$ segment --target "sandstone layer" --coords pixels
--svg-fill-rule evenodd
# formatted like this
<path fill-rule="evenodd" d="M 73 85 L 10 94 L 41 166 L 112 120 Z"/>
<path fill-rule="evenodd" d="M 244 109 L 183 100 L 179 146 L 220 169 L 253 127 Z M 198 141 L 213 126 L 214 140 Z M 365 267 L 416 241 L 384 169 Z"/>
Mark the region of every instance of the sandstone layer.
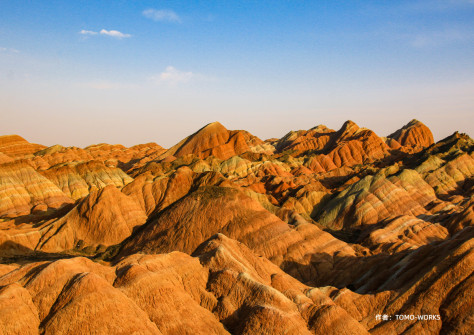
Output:
<path fill-rule="evenodd" d="M 435 143 L 429 127 L 414 119 L 385 138 L 348 120 L 337 131 L 321 125 L 305 130 L 289 131 L 285 136 L 264 141 L 244 130 L 229 130 L 216 121 L 203 127 L 167 150 L 154 142 L 128 147 L 117 144 L 97 144 L 82 148 L 33 144 L 18 135 L 0 136 L 0 334 L 385 334 L 470 334 L 474 332 L 474 141 L 466 134 L 456 133 Z"/>

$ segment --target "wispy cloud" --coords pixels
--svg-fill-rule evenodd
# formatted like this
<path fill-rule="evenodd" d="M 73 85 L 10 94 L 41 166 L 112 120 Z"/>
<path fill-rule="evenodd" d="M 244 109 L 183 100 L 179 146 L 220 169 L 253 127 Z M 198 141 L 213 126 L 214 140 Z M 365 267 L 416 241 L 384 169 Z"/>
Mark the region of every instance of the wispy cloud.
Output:
<path fill-rule="evenodd" d="M 103 29 L 98 32 L 89 30 L 82 30 L 78 33 L 85 36 L 103 35 L 119 39 L 128 38 L 132 36 L 133 35 L 123 33 L 119 31 L 115 30 L 109 30 Z"/>
<path fill-rule="evenodd" d="M 79 33 L 83 35 L 97 35 L 98 33 L 93 31 L 87 30 L 81 30 Z"/>
<path fill-rule="evenodd" d="M 147 9 L 142 12 L 143 16 L 144 16 L 155 21 L 164 21 L 169 22 L 180 23 L 182 22 L 180 17 L 172 10 L 168 10 L 164 9 L 160 10 L 154 9 Z"/>
<path fill-rule="evenodd" d="M 102 29 L 100 32 L 101 35 L 105 35 L 116 38 L 120 39 L 124 38 L 128 38 L 132 36 L 130 34 L 126 34 L 116 30 L 109 30 Z"/>
<path fill-rule="evenodd" d="M 14 48 L 0 47 L 0 53 L 19 53 L 19 50 L 18 50 Z"/>
<path fill-rule="evenodd" d="M 172 87 L 176 86 L 180 84 L 187 84 L 193 82 L 217 82 L 219 79 L 213 76 L 210 76 L 199 73 L 188 71 L 184 71 L 177 69 L 172 65 L 166 67 L 164 71 L 150 78 L 153 83 L 160 85 L 167 85 Z"/>
<path fill-rule="evenodd" d="M 163 72 L 156 76 L 152 76 L 152 80 L 157 83 L 163 83 L 168 84 L 172 86 L 179 84 L 186 83 L 190 82 L 196 75 L 192 72 L 181 71 L 177 69 L 172 66 L 168 66 Z"/>

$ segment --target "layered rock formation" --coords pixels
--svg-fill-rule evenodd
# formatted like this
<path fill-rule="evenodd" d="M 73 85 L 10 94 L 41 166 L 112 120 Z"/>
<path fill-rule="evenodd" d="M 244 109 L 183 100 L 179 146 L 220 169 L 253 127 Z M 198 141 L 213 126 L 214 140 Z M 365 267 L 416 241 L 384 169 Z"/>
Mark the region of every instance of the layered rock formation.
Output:
<path fill-rule="evenodd" d="M 267 145 L 261 140 L 245 131 L 230 131 L 218 122 L 214 122 L 205 126 L 190 136 L 184 139 L 166 152 L 165 156 L 181 157 L 190 154 L 196 155 L 201 158 L 205 158 L 209 156 L 214 156 L 221 159 L 226 159 L 231 157 L 248 151 L 259 152 L 267 152 L 271 153 L 273 150 L 272 146 Z"/>
<path fill-rule="evenodd" d="M 198 189 L 170 206 L 160 214 L 156 220 L 151 220 L 129 239 L 125 241 L 119 255 L 125 255 L 137 252 L 156 253 L 162 253 L 177 250 L 190 254 L 204 241 L 217 233 L 221 233 L 229 237 L 240 241 L 251 248 L 258 254 L 267 258 L 279 265 L 283 263 L 297 262 L 306 264 L 311 262 L 311 256 L 323 250 L 328 253 L 343 256 L 355 256 L 355 251 L 349 246 L 302 219 L 292 225 L 288 224 L 264 209 L 260 203 L 241 192 L 232 188 L 227 187 L 205 186 Z"/>
<path fill-rule="evenodd" d="M 348 120 L 336 131 L 321 125 L 307 130 L 291 131 L 282 138 L 263 141 L 244 130 L 228 130 L 218 122 L 207 125 L 167 150 L 154 143 L 132 146 L 98 144 L 82 148 L 31 144 L 17 135 L 0 136 L 0 334 L 84 334 L 384 334 L 468 334 L 474 331 L 472 302 L 474 259 L 474 142 L 468 135 L 456 133 L 434 144 L 430 129 L 415 119 L 385 138 Z"/>
<path fill-rule="evenodd" d="M 100 190 L 95 189 L 83 199 L 66 215 L 50 224 L 36 247 L 39 250 L 50 252 L 55 252 L 72 249 L 76 247 L 80 248 L 85 246 L 96 247 L 100 245 L 107 246 L 119 243 L 132 234 L 133 229 L 145 223 L 146 219 L 146 214 L 134 200 L 119 191 L 116 187 L 110 185 Z"/>
<path fill-rule="evenodd" d="M 298 154 L 313 153 L 313 162 L 312 170 L 316 172 L 323 172 L 342 167 L 371 162 L 375 160 L 380 159 L 387 155 L 389 148 L 382 139 L 369 129 L 361 128 L 351 121 L 347 121 L 338 132 L 321 125 L 307 131 L 291 132 L 277 142 L 276 147 L 280 152 L 289 151 L 294 151 Z"/>
<path fill-rule="evenodd" d="M 67 195 L 73 199 L 77 200 L 89 194 L 92 188 L 102 188 L 111 185 L 121 188 L 134 180 L 119 168 L 106 166 L 101 162 L 92 160 L 84 163 L 69 163 L 56 165 L 40 173 L 51 181 Z"/>
<path fill-rule="evenodd" d="M 24 157 L 32 154 L 40 150 L 45 148 L 45 146 L 31 143 L 26 140 L 20 136 L 16 135 L 4 135 L 0 137 L 0 152 L 10 157 L 16 158 L 19 157 Z"/>
<path fill-rule="evenodd" d="M 73 203 L 73 200 L 60 190 L 54 183 L 37 172 L 30 166 L 23 162 L 13 162 L 0 164 L 0 217 L 5 216 L 16 216 L 29 214 L 36 209 L 39 210 L 46 210 L 49 208 L 58 208 L 69 203 Z"/>
<path fill-rule="evenodd" d="M 409 147 L 417 151 L 429 146 L 434 143 L 433 136 L 429 128 L 419 121 L 414 119 L 406 125 L 392 134 L 387 137 L 390 139 L 396 141 L 403 147 Z M 391 146 L 397 145 L 392 142 Z"/>

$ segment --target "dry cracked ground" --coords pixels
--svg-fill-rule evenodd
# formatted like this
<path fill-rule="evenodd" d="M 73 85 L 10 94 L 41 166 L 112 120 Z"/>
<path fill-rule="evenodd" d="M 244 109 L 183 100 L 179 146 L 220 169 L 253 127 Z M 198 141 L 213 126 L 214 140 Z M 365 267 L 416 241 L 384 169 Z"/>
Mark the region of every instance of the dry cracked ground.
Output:
<path fill-rule="evenodd" d="M 0 334 L 352 334 L 472 334 L 474 330 L 474 191 L 474 142 L 468 135 L 456 133 L 434 144 L 431 130 L 415 119 L 385 138 L 348 120 L 338 131 L 321 125 L 308 130 L 292 131 L 280 139 L 262 140 L 244 130 L 230 131 L 218 122 L 207 125 L 167 150 L 153 142 L 134 146 L 99 144 L 84 148 L 36 145 L 17 135 L 0 136 Z"/>

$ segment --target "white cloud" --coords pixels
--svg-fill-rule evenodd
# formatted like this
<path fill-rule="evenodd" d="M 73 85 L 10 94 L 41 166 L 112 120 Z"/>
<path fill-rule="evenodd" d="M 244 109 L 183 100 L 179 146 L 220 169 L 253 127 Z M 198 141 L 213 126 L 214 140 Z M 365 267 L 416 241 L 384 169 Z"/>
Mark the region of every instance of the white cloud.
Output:
<path fill-rule="evenodd" d="M 132 37 L 131 36 L 130 34 L 125 34 L 119 31 L 115 30 L 109 30 L 103 29 L 98 32 L 87 30 L 82 30 L 79 32 L 81 35 L 90 36 L 99 35 L 97 34 L 113 37 L 119 39 Z"/>
<path fill-rule="evenodd" d="M 85 30 L 81 30 L 79 33 L 83 35 L 97 35 L 98 33 L 93 31 Z"/>
<path fill-rule="evenodd" d="M 143 15 L 147 18 L 151 19 L 155 21 L 166 21 L 170 22 L 181 23 L 181 19 L 174 11 L 170 10 L 165 10 L 147 9 L 142 12 Z"/>
<path fill-rule="evenodd" d="M 189 72 L 181 71 L 177 69 L 172 66 L 168 66 L 163 72 L 156 76 L 152 77 L 152 80 L 158 83 L 166 83 L 173 86 L 182 83 L 187 83 L 192 80 L 195 76 L 194 72 Z"/>
<path fill-rule="evenodd" d="M 105 35 L 120 39 L 124 38 L 128 38 L 132 36 L 129 34 L 125 34 L 119 31 L 115 30 L 109 30 L 102 29 L 100 32 L 101 35 Z"/>

